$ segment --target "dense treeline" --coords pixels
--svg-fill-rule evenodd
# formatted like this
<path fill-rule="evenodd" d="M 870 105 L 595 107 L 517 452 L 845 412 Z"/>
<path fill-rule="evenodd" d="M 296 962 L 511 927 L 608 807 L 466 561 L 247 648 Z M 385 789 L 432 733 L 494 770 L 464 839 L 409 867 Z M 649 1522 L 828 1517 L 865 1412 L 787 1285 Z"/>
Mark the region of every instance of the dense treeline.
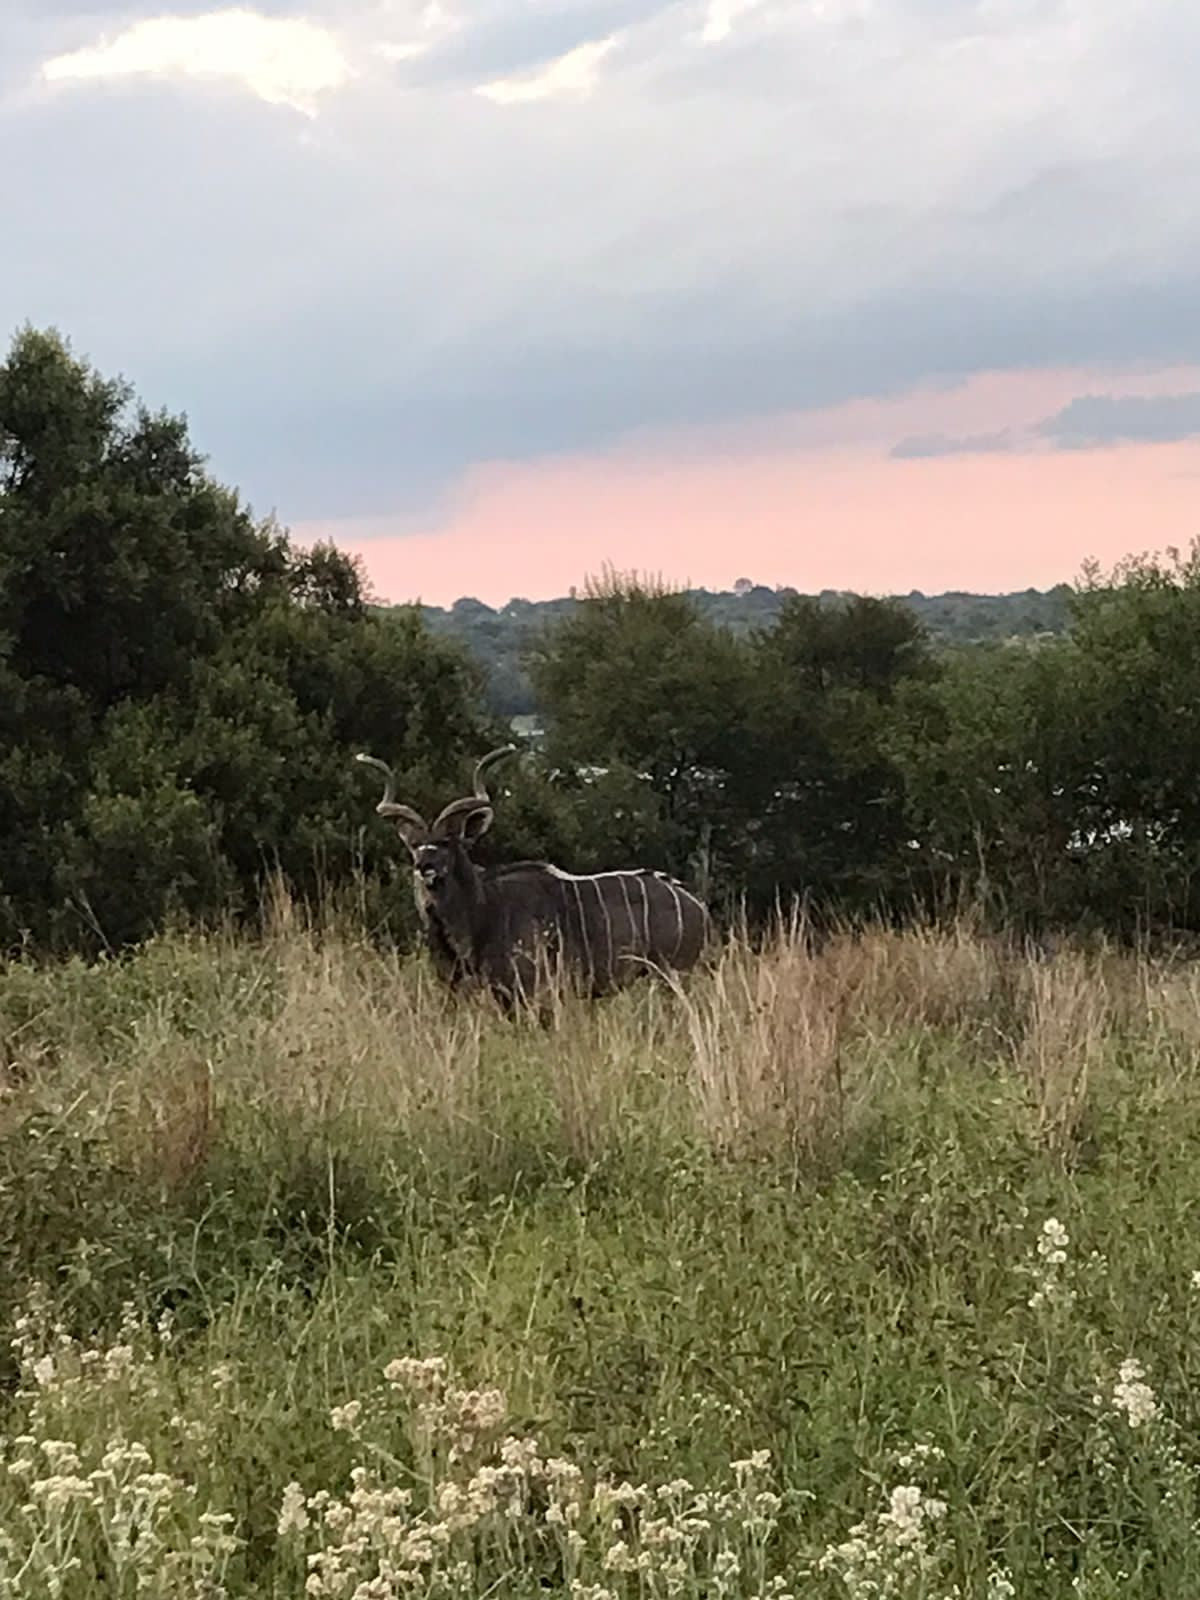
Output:
<path fill-rule="evenodd" d="M 1097 925 L 1119 934 L 1200 929 L 1200 548 L 1087 574 L 1064 598 L 1070 627 L 1025 641 L 948 647 L 901 601 L 783 595 L 769 621 L 736 630 L 694 597 L 611 575 L 526 639 L 523 664 L 547 727 L 543 746 L 507 773 L 490 855 L 545 854 L 576 870 L 640 862 L 680 872 L 728 912 L 743 902 L 753 917 L 803 895 L 818 909 L 894 915 L 971 900 L 1018 926 Z M 508 734 L 486 702 L 483 674 L 462 643 L 432 630 L 416 608 L 384 611 L 370 605 L 358 567 L 330 546 L 301 551 L 206 473 L 181 419 L 146 410 L 122 383 L 99 376 L 55 335 L 24 329 L 0 369 L 0 946 L 91 950 L 133 942 L 173 915 L 254 914 L 267 871 L 280 871 L 301 898 L 353 891 L 370 915 L 401 936 L 411 931 L 411 901 L 398 845 L 372 815 L 375 790 L 351 758 L 361 748 L 386 756 L 401 772 L 405 798 L 428 808 L 463 783 L 479 751 Z"/>
<path fill-rule="evenodd" d="M 516 597 L 495 609 L 472 597 L 463 597 L 448 608 L 421 606 L 421 615 L 434 634 L 459 640 L 484 673 L 488 705 L 499 715 L 536 717 L 539 710 L 527 662 L 529 648 L 544 629 L 573 615 L 584 600 L 575 595 L 538 602 Z M 1042 592 L 1034 589 L 999 596 L 952 592 L 930 597 L 917 590 L 898 598 L 923 623 L 934 645 L 993 643 L 1065 632 L 1070 616 L 1070 588 L 1063 584 Z M 702 617 L 740 635 L 774 626 L 798 592 L 787 587 L 774 588 L 740 579 L 733 591 L 687 590 L 687 596 Z M 835 609 L 849 597 L 836 591 L 823 591 L 811 599 Z"/>
<path fill-rule="evenodd" d="M 297 551 L 278 528 L 254 522 L 232 494 L 204 473 L 182 420 L 136 406 L 126 384 L 99 377 L 52 335 L 24 330 L 0 370 L 0 942 L 55 946 L 119 946 L 146 933 L 171 912 L 195 915 L 251 904 L 263 869 L 278 868 L 306 895 L 347 879 L 357 864 L 370 874 L 387 854 L 387 841 L 364 829 L 364 783 L 349 761 L 356 745 L 390 750 L 419 786 L 455 779 L 454 755 L 486 738 L 477 674 L 459 651 L 431 638 L 414 615 L 381 622 L 368 614 L 360 572 L 334 548 Z"/>

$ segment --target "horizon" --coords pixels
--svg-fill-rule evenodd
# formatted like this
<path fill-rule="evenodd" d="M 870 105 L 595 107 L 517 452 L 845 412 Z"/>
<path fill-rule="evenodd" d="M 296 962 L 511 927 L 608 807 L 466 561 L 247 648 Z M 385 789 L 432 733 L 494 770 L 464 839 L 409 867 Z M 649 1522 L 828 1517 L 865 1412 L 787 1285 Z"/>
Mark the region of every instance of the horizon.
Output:
<path fill-rule="evenodd" d="M 966 0 L 954 7 L 919 0 L 538 0 L 519 8 L 492 0 L 15 0 L 0 66 L 0 135 L 26 154 L 9 176 L 10 247 L 0 261 L 0 303 L 7 325 L 55 326 L 104 374 L 126 374 L 147 406 L 183 413 L 214 475 L 308 543 L 322 537 L 359 556 L 387 602 L 557 598 L 607 563 L 716 589 L 743 574 L 805 592 L 1008 592 L 1072 581 L 1085 564 L 1186 543 L 1200 529 L 1200 216 L 1192 202 L 1200 119 L 1186 65 L 1200 49 L 1200 13 L 1150 0 L 1133 15 L 1119 0 Z"/>
<path fill-rule="evenodd" d="M 386 602 L 371 595 L 370 602 L 387 608 L 416 605 L 450 614 L 459 603 L 478 604 L 495 613 L 502 613 L 513 605 L 524 604 L 538 606 L 585 599 L 581 586 L 577 586 L 575 593 L 557 594 L 538 599 L 516 594 L 497 604 L 481 600 L 479 596 L 464 592 L 447 605 L 437 605 L 423 601 Z M 1003 591 L 945 590 L 933 592 L 920 590 L 894 591 L 873 597 L 903 601 L 918 599 L 929 601 L 948 599 L 979 600 L 1008 600 L 1030 595 L 1044 596 L 1063 584 L 1040 589 L 1029 586 Z M 763 591 L 777 596 L 794 595 L 800 598 L 821 599 L 831 596 L 862 597 L 862 591 L 840 590 L 800 591 L 789 585 L 759 584 L 750 579 L 751 591 Z M 677 585 L 681 593 L 725 598 L 738 595 L 735 582 L 720 588 L 692 585 Z M 647 574 L 634 574 L 644 578 Z"/>

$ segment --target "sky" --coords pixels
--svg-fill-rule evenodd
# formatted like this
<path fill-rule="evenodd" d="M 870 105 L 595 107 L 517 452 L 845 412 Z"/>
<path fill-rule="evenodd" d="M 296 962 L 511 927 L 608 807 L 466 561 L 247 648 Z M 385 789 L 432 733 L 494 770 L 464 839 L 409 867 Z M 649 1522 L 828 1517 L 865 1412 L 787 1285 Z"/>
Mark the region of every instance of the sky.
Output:
<path fill-rule="evenodd" d="M 0 236 L 0 333 L 53 325 L 105 373 L 124 373 L 147 403 L 184 413 L 213 473 L 305 543 L 324 537 L 360 554 L 379 598 L 433 602 L 559 595 L 608 564 L 717 588 L 750 581 L 883 592 L 1038 588 L 1200 534 L 1200 128 L 1200 8 L 1165 0 L 342 0 L 221 7 L 198 0 L 5 0 L 0 25 L 0 145 L 9 153 Z"/>

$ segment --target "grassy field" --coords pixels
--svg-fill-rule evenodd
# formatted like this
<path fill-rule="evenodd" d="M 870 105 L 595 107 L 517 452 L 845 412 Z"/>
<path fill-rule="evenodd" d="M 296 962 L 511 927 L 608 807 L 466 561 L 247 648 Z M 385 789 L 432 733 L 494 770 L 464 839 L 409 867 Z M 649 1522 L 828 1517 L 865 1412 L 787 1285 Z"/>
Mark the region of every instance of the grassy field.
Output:
<path fill-rule="evenodd" d="M 681 993 L 651 986 L 590 1009 L 567 1001 L 546 1030 L 447 1001 L 424 972 L 342 932 L 310 930 L 282 910 L 266 940 L 166 937 L 123 963 L 0 971 L 0 1596 L 397 1596 L 760 1597 L 1177 1597 L 1200 1594 L 1200 1231 L 1200 974 L 1103 952 L 1036 961 L 965 931 L 839 938 L 814 957 L 787 937 L 757 957 L 735 945 Z"/>

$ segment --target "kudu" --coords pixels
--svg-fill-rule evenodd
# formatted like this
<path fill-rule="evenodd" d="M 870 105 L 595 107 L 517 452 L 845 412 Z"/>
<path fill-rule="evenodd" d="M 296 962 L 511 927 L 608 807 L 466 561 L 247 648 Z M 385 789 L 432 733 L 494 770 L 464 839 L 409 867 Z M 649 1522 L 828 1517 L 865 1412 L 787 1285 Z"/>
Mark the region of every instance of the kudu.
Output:
<path fill-rule="evenodd" d="M 449 802 L 429 825 L 414 808 L 394 800 L 394 774 L 384 762 L 362 753 L 356 759 L 383 772 L 386 787 L 376 813 L 393 820 L 412 860 L 416 900 L 435 968 L 451 988 L 486 988 L 507 1007 L 532 998 L 555 969 L 593 998 L 623 986 L 641 973 L 657 970 L 686 971 L 699 960 L 710 929 L 705 905 L 678 881 L 645 868 L 574 876 L 547 862 L 527 860 L 483 869 L 471 859 L 471 848 L 492 825 L 494 810 L 482 776 L 493 764 L 516 751 L 510 744 L 489 752 L 475 766 L 472 794 Z"/>

